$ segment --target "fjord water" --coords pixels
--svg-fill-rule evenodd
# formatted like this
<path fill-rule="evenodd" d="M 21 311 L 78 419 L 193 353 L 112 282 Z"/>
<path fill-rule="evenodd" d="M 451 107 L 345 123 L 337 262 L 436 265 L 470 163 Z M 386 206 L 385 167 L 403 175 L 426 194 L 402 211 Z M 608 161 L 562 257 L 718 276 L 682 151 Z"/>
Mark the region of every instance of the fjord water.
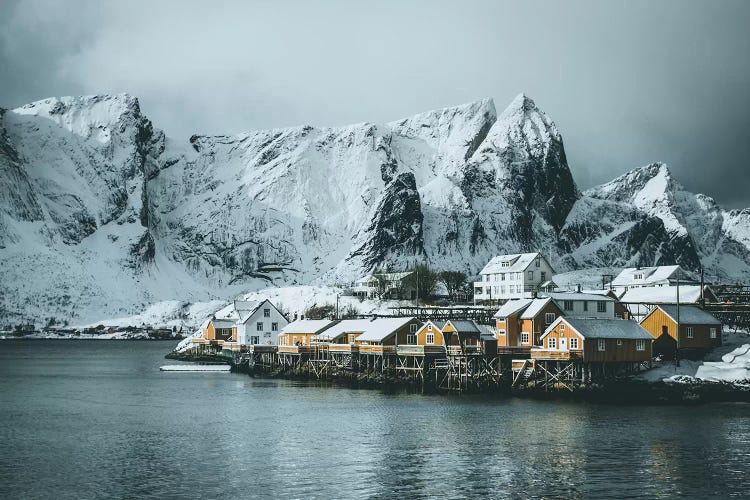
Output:
<path fill-rule="evenodd" d="M 686 406 L 621 406 L 483 397 L 388 394 L 375 390 L 356 390 L 220 373 L 163 373 L 158 370 L 172 342 L 64 341 L 0 341 L 0 498 L 85 498 L 102 497 L 153 498 L 244 497 L 321 498 L 374 497 L 612 497 L 748 497 L 750 463 L 750 407 L 745 404 Z"/>

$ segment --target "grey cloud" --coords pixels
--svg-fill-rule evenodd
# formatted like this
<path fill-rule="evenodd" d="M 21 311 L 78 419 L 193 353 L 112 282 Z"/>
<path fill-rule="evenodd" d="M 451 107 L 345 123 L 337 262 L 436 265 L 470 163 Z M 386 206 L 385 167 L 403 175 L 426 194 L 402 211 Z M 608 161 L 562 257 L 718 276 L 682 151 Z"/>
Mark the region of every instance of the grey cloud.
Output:
<path fill-rule="evenodd" d="M 750 142 L 749 98 L 750 3 L 738 1 L 708 2 L 669 1 L 655 2 L 345 2 L 118 2 L 6 2 L 0 21 L 0 106 L 10 107 L 49 96 L 127 91 L 140 97 L 143 110 L 170 135 L 182 139 L 194 133 L 225 133 L 302 124 L 335 125 L 365 121 L 387 121 L 418 112 L 492 96 L 500 109 L 519 92 L 526 92 L 555 120 L 564 137 L 571 167 L 579 185 L 585 188 L 652 161 L 667 161 L 680 181 L 690 189 L 711 195 L 727 207 L 750 206 L 749 181 L 745 149 Z"/>

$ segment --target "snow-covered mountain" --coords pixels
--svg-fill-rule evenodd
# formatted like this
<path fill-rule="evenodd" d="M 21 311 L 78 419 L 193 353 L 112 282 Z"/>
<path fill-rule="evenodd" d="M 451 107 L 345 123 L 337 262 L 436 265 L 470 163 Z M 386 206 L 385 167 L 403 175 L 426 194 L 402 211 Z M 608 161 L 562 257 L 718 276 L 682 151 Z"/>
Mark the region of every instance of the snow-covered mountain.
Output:
<path fill-rule="evenodd" d="M 539 249 L 553 253 L 556 267 L 564 271 L 589 265 L 606 266 L 679 262 L 692 269 L 702 264 L 719 276 L 750 277 L 748 211 L 724 212 L 708 197 L 687 193 L 659 163 L 638 169 L 603 186 L 579 193 L 569 170 L 560 133 L 550 119 L 523 93 L 499 114 L 489 99 L 383 124 L 366 123 L 334 128 L 298 127 L 251 132 L 230 136 L 194 136 L 184 144 L 165 137 L 141 112 L 136 98 L 126 95 L 47 99 L 0 114 L 0 320 L 74 318 L 78 323 L 103 317 L 128 316 L 159 300 L 219 300 L 266 286 L 347 282 L 376 267 L 401 267 L 420 260 L 442 269 L 460 269 L 474 275 L 494 254 Z"/>

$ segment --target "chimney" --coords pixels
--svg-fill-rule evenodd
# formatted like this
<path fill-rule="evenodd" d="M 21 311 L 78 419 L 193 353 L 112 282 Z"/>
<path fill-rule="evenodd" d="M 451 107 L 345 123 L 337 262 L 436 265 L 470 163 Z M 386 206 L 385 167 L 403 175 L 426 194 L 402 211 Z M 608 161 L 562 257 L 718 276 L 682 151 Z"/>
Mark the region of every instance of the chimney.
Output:
<path fill-rule="evenodd" d="M 582 288 L 580 282 L 577 286 L 577 292 L 580 293 L 581 293 Z"/>

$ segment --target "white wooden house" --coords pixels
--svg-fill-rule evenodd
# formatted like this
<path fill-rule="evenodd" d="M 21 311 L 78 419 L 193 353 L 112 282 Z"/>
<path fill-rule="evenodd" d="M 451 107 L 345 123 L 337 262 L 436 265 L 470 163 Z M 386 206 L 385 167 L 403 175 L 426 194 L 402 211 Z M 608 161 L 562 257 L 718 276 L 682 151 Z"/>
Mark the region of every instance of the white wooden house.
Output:
<path fill-rule="evenodd" d="M 525 297 L 530 297 L 532 292 L 549 291 L 555 284 L 551 281 L 554 270 L 540 252 L 503 255 L 492 258 L 486 266 L 480 272 L 481 280 L 474 283 L 474 297 L 476 301 L 483 301 L 506 300 Z"/>

